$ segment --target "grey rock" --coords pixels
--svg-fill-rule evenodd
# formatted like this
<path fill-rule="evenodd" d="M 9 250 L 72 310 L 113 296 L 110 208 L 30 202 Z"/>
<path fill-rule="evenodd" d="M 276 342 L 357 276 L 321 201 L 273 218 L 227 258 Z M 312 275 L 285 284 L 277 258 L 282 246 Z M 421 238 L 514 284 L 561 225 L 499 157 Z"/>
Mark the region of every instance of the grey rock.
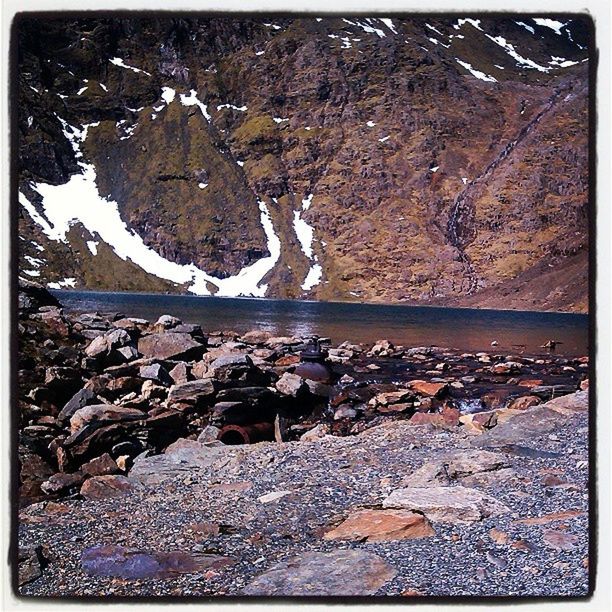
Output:
<path fill-rule="evenodd" d="M 168 404 L 179 403 L 188 403 L 194 405 L 213 396 L 216 392 L 217 388 L 216 382 L 211 379 L 200 379 L 171 386 L 168 396 Z"/>
<path fill-rule="evenodd" d="M 141 337 L 138 342 L 138 351 L 145 357 L 150 357 L 163 360 L 168 359 L 195 358 L 202 355 L 206 347 L 202 343 L 195 340 L 188 334 L 184 333 L 166 332 L 154 333 Z"/>
<path fill-rule="evenodd" d="M 68 421 L 74 414 L 78 410 L 88 405 L 98 403 L 100 403 L 96 395 L 92 390 L 84 388 L 80 390 L 68 401 L 60 412 L 57 418 L 58 422 L 62 423 Z"/>
<path fill-rule="evenodd" d="M 281 393 L 288 396 L 297 397 L 298 395 L 302 395 L 308 391 L 308 387 L 303 379 L 298 375 L 285 372 L 275 384 L 276 389 Z"/>
<path fill-rule="evenodd" d="M 255 578 L 242 592 L 246 595 L 271 596 L 357 596 L 374 595 L 379 589 L 396 575 L 396 571 L 385 561 L 373 553 L 362 550 L 337 550 L 332 552 L 309 552 L 289 559 L 274 566 L 269 570 Z"/>
<path fill-rule="evenodd" d="M 461 486 L 454 486 L 450 487 L 413 487 L 398 489 L 392 492 L 383 502 L 383 508 L 402 508 L 422 512 L 430 521 L 457 523 L 467 523 L 479 521 L 485 518 L 509 512 L 508 508 L 502 503 L 478 490 Z"/>

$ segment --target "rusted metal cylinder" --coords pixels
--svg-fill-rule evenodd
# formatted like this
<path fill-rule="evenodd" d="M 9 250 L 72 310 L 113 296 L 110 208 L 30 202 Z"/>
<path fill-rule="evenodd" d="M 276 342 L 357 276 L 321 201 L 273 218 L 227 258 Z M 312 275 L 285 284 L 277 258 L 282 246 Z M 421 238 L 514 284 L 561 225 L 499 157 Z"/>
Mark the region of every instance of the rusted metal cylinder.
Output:
<path fill-rule="evenodd" d="M 227 445 L 251 444 L 263 441 L 275 441 L 273 423 L 267 423 L 259 423 L 244 425 L 225 425 L 219 432 L 217 439 Z"/>

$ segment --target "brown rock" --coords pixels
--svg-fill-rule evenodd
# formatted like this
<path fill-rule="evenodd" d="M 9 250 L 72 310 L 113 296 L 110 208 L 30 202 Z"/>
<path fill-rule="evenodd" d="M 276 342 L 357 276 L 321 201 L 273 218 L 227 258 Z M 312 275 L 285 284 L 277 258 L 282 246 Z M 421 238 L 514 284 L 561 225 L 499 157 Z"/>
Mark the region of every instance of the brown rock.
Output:
<path fill-rule="evenodd" d="M 489 412 L 483 412 L 474 414 L 472 418 L 472 422 L 478 426 L 480 426 L 484 429 L 491 429 L 497 425 L 497 414 L 494 410 Z"/>
<path fill-rule="evenodd" d="M 527 395 L 515 399 L 509 404 L 508 409 L 513 410 L 525 410 L 533 406 L 541 403 L 540 398 L 532 395 Z"/>
<path fill-rule="evenodd" d="M 171 387 L 168 396 L 168 404 L 183 403 L 196 404 L 213 396 L 217 390 L 217 386 L 212 379 L 200 379 L 175 385 Z"/>
<path fill-rule="evenodd" d="M 175 384 L 178 384 L 186 382 L 189 380 L 190 369 L 185 362 L 179 362 L 170 370 L 169 374 Z"/>
<path fill-rule="evenodd" d="M 267 342 L 273 335 L 269 332 L 264 330 L 253 330 L 248 332 L 239 338 L 239 341 L 248 344 L 263 344 Z"/>
<path fill-rule="evenodd" d="M 74 434 L 88 425 L 101 426 L 119 422 L 143 420 L 146 416 L 142 411 L 130 408 L 108 404 L 98 404 L 84 407 L 76 411 L 70 420 L 71 432 Z"/>
<path fill-rule="evenodd" d="M 168 359 L 193 358 L 200 356 L 205 351 L 205 346 L 195 340 L 187 333 L 163 332 L 146 335 L 140 338 L 138 342 L 138 351 L 144 356 L 163 360 Z"/>
<path fill-rule="evenodd" d="M 413 408 L 413 404 L 403 403 L 393 404 L 385 406 L 379 406 L 378 409 L 379 412 L 384 414 L 387 413 L 400 413 L 405 412 Z"/>
<path fill-rule="evenodd" d="M 423 515 L 407 510 L 364 510 L 353 513 L 339 526 L 325 534 L 324 539 L 329 540 L 344 540 L 373 542 L 378 541 L 389 541 L 422 538 L 431 536 L 435 533 L 429 522 Z"/>
<path fill-rule="evenodd" d="M 134 489 L 134 485 L 129 479 L 124 476 L 118 475 L 107 475 L 103 476 L 95 476 L 85 481 L 81 488 L 80 494 L 87 499 L 93 500 L 97 500 L 109 498 L 121 497 L 129 493 Z"/>
<path fill-rule="evenodd" d="M 433 383 L 422 380 L 413 380 L 408 384 L 413 391 L 422 395 L 433 397 L 442 397 L 449 387 L 446 383 Z"/>
<path fill-rule="evenodd" d="M 540 379 L 523 379 L 525 380 L 521 380 L 518 384 L 520 386 L 529 388 L 536 387 L 543 384 L 543 381 Z"/>
<path fill-rule="evenodd" d="M 516 549 L 522 552 L 530 553 L 535 551 L 535 546 L 528 541 L 523 539 L 515 540 L 511 545 L 511 547 Z"/>
<path fill-rule="evenodd" d="M 80 471 L 72 474 L 64 473 L 57 473 L 53 475 L 41 485 L 41 490 L 48 495 L 64 493 L 79 486 L 83 482 L 84 476 Z"/>
<path fill-rule="evenodd" d="M 82 465 L 81 470 L 86 474 L 90 476 L 97 476 L 108 475 L 117 473 L 119 469 L 117 464 L 108 453 L 104 453 L 104 454 Z"/>
<path fill-rule="evenodd" d="M 372 553 L 360 550 L 336 550 L 332 552 L 307 552 L 275 565 L 269 570 L 253 579 L 242 592 L 246 595 L 273 596 L 355 596 L 374 595 L 379 589 L 396 575 L 396 571 L 384 560 Z"/>
<path fill-rule="evenodd" d="M 400 391 L 384 392 L 379 394 L 374 397 L 375 401 L 377 405 L 383 406 L 387 406 L 391 404 L 398 404 L 402 402 L 411 397 L 412 397 L 413 393 L 408 390 L 398 390 Z"/>
<path fill-rule="evenodd" d="M 300 362 L 300 357 L 297 355 L 290 354 L 282 357 L 275 361 L 273 365 L 280 367 L 284 367 L 294 365 Z"/>

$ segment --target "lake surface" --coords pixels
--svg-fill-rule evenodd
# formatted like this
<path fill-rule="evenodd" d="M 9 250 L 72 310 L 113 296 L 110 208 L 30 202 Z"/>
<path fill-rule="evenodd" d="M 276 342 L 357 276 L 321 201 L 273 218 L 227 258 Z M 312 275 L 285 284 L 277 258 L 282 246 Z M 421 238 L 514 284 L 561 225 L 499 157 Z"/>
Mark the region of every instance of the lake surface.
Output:
<path fill-rule="evenodd" d="M 334 344 L 344 341 L 371 343 L 383 338 L 404 346 L 436 346 L 454 348 L 467 351 L 492 350 L 491 341 L 499 342 L 494 350 L 535 354 L 547 352 L 540 346 L 551 339 L 561 342 L 555 353 L 565 355 L 586 355 L 588 351 L 588 315 L 407 306 L 236 298 L 227 298 L 131 293 L 62 291 L 52 291 L 68 311 L 94 312 L 119 312 L 131 317 L 145 318 L 154 321 L 162 314 L 172 314 L 187 323 L 200 324 L 205 331 L 230 330 L 242 333 L 251 329 L 265 329 L 276 335 L 329 336 Z"/>

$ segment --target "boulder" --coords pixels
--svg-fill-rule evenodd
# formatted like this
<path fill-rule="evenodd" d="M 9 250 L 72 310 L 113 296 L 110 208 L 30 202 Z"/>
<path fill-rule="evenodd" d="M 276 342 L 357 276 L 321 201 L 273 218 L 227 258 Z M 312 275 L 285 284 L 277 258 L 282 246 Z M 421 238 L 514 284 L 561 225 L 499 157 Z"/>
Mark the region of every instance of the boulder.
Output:
<path fill-rule="evenodd" d="M 539 397 L 531 395 L 526 395 L 512 400 L 508 407 L 511 410 L 526 410 L 536 405 L 541 403 L 541 399 Z"/>
<path fill-rule="evenodd" d="M 41 485 L 41 489 L 46 495 L 60 494 L 68 492 L 80 486 L 84 479 L 84 475 L 80 472 L 70 474 L 66 473 L 57 473 L 53 475 Z"/>
<path fill-rule="evenodd" d="M 161 330 L 170 329 L 178 326 L 182 324 L 181 320 L 171 315 L 165 314 L 166 315 L 161 315 L 158 319 L 154 324 L 154 328 L 158 328 Z"/>
<path fill-rule="evenodd" d="M 298 375 L 285 372 L 276 383 L 275 386 L 278 391 L 284 395 L 295 397 L 301 396 L 307 393 L 310 390 L 304 380 Z"/>
<path fill-rule="evenodd" d="M 85 481 L 82 486 L 80 491 L 81 495 L 87 499 L 92 500 L 121 497 L 131 492 L 134 488 L 134 483 L 124 476 L 118 475 L 102 475 L 95 476 Z"/>
<path fill-rule="evenodd" d="M 254 578 L 242 591 L 244 595 L 293 597 L 298 596 L 359 596 L 374 595 L 384 585 L 396 576 L 396 571 L 385 561 L 373 553 L 362 550 L 336 550 L 332 552 L 307 552 L 277 564 L 267 571 Z"/>
<path fill-rule="evenodd" d="M 104 454 L 86 463 L 81 466 L 81 471 L 87 475 L 92 476 L 98 476 L 109 475 L 117 473 L 119 469 L 115 461 L 108 453 L 104 453 Z"/>
<path fill-rule="evenodd" d="M 383 501 L 383 508 L 395 508 L 406 509 L 421 512 L 429 519 L 434 522 L 467 523 L 479 521 L 490 516 L 496 516 L 510 511 L 504 504 L 478 490 L 461 486 L 449 486 L 447 487 L 412 487 L 395 490 Z"/>
<path fill-rule="evenodd" d="M 138 351 L 144 356 L 162 360 L 169 359 L 188 359 L 201 357 L 205 350 L 205 345 L 195 340 L 187 333 L 164 332 L 160 333 L 154 333 L 141 337 L 138 342 Z"/>
<path fill-rule="evenodd" d="M 402 486 L 409 487 L 450 486 L 458 483 L 469 484 L 473 481 L 472 476 L 487 474 L 493 480 L 498 478 L 501 471 L 511 466 L 508 460 L 501 454 L 487 451 L 471 450 L 464 450 L 445 454 L 424 464 L 409 476 L 402 481 Z"/>
<path fill-rule="evenodd" d="M 563 414 L 569 415 L 575 413 L 584 413 L 589 411 L 589 394 L 587 389 L 550 400 L 545 405 L 547 408 Z"/>
<path fill-rule="evenodd" d="M 170 385 L 174 382 L 167 370 L 160 364 L 156 363 L 153 364 L 141 366 L 139 370 L 139 377 L 146 380 L 150 380 L 165 385 Z"/>
<path fill-rule="evenodd" d="M 58 415 L 57 420 L 59 423 L 63 423 L 69 420 L 74 414 L 78 410 L 88 405 L 99 403 L 99 400 L 96 395 L 91 389 L 84 388 L 76 392 L 76 393 L 64 406 Z"/>
<path fill-rule="evenodd" d="M 446 392 L 449 386 L 445 383 L 439 383 L 429 382 L 422 380 L 414 380 L 409 382 L 411 390 L 421 395 L 432 397 L 442 397 Z"/>
<path fill-rule="evenodd" d="M 431 536 L 435 533 L 428 520 L 421 514 L 407 510 L 362 510 L 350 514 L 348 518 L 338 526 L 324 535 L 325 540 L 345 540 L 363 542 L 391 541 L 422 538 Z"/>
<path fill-rule="evenodd" d="M 186 403 L 192 405 L 198 404 L 213 397 L 218 389 L 218 383 L 211 379 L 201 379 L 173 385 L 170 389 L 168 395 L 168 406 L 177 403 Z"/>
<path fill-rule="evenodd" d="M 44 548 L 40 545 L 35 546 L 25 547 L 18 547 L 18 583 L 20 587 L 30 583 L 41 577 L 44 569 L 47 565 L 49 561 L 44 552 Z"/>
<path fill-rule="evenodd" d="M 549 408 L 544 404 L 522 412 L 470 441 L 472 446 L 481 447 L 495 447 L 510 444 L 519 444 L 530 439 L 558 429 L 569 417 Z"/>
<path fill-rule="evenodd" d="M 174 384 L 178 384 L 190 381 L 190 367 L 184 362 L 179 362 L 170 370 L 169 374 Z"/>
<path fill-rule="evenodd" d="M 74 434 L 85 427 L 94 425 L 98 427 L 126 421 L 137 421 L 146 418 L 146 414 L 139 410 L 125 407 L 108 404 L 97 404 L 84 407 L 76 411 L 74 415 L 70 418 L 71 433 Z"/>
<path fill-rule="evenodd" d="M 272 336 L 270 332 L 263 330 L 253 330 L 248 332 L 239 338 L 240 342 L 257 345 L 261 344 L 265 344 Z"/>

